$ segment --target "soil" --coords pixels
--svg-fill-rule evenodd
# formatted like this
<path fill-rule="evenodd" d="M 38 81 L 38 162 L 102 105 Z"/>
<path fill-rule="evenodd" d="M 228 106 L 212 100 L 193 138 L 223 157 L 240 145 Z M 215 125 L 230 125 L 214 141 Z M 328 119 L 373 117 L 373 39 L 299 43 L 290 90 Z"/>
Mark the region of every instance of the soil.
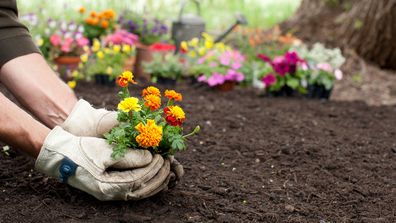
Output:
<path fill-rule="evenodd" d="M 194 88 L 185 83 L 176 88 L 185 95 L 183 105 L 187 113 L 186 129 L 190 130 L 197 124 L 201 125 L 203 132 L 189 141 L 189 150 L 176 156 L 184 166 L 187 173 L 177 187 L 145 200 L 134 202 L 101 202 L 86 194 L 34 171 L 34 161 L 12 149 L 9 155 L 0 153 L 0 222 L 169 222 L 376 222 L 396 222 L 396 108 L 392 106 L 369 107 L 364 102 L 340 102 L 300 99 L 259 97 L 251 90 L 238 88 L 231 92 L 221 93 L 203 88 Z M 118 89 L 80 82 L 76 90 L 77 94 L 97 106 L 113 109 L 117 103 L 116 93 Z"/>

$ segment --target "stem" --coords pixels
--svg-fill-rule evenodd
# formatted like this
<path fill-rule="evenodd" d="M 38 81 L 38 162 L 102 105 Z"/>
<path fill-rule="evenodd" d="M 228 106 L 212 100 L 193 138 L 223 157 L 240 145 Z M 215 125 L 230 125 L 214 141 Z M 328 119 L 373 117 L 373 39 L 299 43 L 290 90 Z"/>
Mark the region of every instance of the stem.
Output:
<path fill-rule="evenodd" d="M 192 132 L 183 136 L 183 138 L 186 138 L 194 135 L 200 131 L 200 126 L 198 126 L 200 125 L 196 126 Z"/>

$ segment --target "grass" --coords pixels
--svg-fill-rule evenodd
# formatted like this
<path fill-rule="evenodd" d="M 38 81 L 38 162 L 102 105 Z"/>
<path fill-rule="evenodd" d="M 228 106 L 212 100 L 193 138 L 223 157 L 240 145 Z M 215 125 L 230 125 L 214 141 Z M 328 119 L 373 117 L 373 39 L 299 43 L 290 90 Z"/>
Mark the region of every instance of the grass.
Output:
<path fill-rule="evenodd" d="M 17 0 L 21 16 L 32 12 L 40 14 L 42 18 L 48 17 L 62 19 L 67 21 L 72 20 L 78 15 L 76 11 L 81 5 L 91 10 L 102 10 L 108 8 L 112 8 L 117 11 L 130 10 L 136 12 L 161 18 L 167 20 L 168 24 L 171 24 L 172 20 L 177 18 L 180 6 L 180 0 L 114 0 L 54 0 L 50 1 L 42 0 L 29 1 L 23 0 Z M 236 13 L 241 13 L 245 15 L 249 23 L 250 27 L 270 28 L 274 25 L 279 23 L 291 16 L 299 6 L 301 0 L 201 0 L 201 12 L 209 30 L 220 30 L 224 29 L 234 22 L 234 17 Z M 189 13 L 194 13 L 195 9 L 193 4 L 189 4 L 185 11 Z"/>

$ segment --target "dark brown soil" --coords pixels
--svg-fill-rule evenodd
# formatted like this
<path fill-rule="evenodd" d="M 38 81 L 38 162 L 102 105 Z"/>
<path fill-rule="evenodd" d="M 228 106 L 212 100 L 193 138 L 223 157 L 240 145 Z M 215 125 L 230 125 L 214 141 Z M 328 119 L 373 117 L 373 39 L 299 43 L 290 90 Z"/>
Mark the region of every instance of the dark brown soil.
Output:
<path fill-rule="evenodd" d="M 177 89 L 183 93 L 185 100 L 183 105 L 188 114 L 187 130 L 199 123 L 202 127 L 202 132 L 190 141 L 188 151 L 177 156 L 186 169 L 186 175 L 177 187 L 146 200 L 135 202 L 101 202 L 86 194 L 33 171 L 33 160 L 14 151 L 8 156 L 2 153 L 0 157 L 0 222 L 200 222 L 396 222 L 396 107 L 371 107 L 359 102 L 328 102 L 279 98 L 259 98 L 251 90 L 239 89 L 225 94 L 201 88 L 193 88 L 183 83 Z M 100 87 L 92 84 L 80 84 L 77 88 L 78 95 L 98 106 L 114 108 L 117 103 L 115 88 Z"/>

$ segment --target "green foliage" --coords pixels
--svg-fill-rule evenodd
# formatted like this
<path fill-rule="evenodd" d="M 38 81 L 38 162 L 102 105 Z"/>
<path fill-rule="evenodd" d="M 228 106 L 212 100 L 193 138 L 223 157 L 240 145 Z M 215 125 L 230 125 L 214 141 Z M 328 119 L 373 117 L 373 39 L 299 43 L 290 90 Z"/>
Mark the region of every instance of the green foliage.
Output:
<path fill-rule="evenodd" d="M 183 72 L 183 66 L 181 62 L 180 61 L 180 57 L 179 55 L 175 55 L 172 53 L 168 53 L 164 55 L 160 53 L 155 53 L 151 62 L 145 63 L 143 64 L 145 72 L 150 73 L 153 78 L 153 82 L 156 82 L 157 78 L 160 77 L 176 80 L 177 80 L 182 76 Z"/>

